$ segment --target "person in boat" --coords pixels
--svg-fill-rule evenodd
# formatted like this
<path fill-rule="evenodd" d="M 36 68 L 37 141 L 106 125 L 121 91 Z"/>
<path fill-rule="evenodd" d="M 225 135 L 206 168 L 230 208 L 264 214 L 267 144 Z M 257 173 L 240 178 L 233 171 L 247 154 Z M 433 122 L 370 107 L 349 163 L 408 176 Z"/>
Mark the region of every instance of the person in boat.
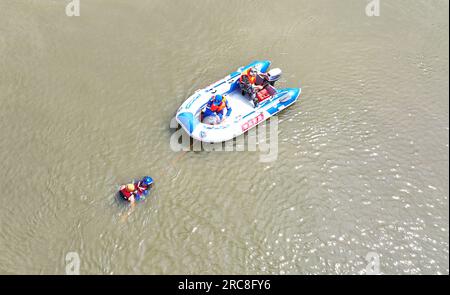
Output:
<path fill-rule="evenodd" d="M 224 95 L 221 95 L 217 94 L 219 95 L 214 95 L 208 102 L 205 110 L 203 114 L 203 118 L 210 117 L 210 116 L 214 117 L 218 118 L 217 119 L 215 124 L 219 124 L 225 120 L 231 114 L 232 110 L 232 109 L 229 104 L 228 101 Z M 224 110 L 226 109 L 227 111 L 226 116 Z"/>
<path fill-rule="evenodd" d="M 256 108 L 258 105 L 258 101 L 256 97 L 257 93 L 264 88 L 264 85 L 257 85 L 257 75 L 264 79 L 267 78 L 265 74 L 261 73 L 254 67 L 250 67 L 250 68 L 243 72 L 240 77 L 239 79 L 239 83 L 241 87 L 242 93 L 242 95 L 245 95 L 245 93 L 248 93 L 252 99 Z"/>

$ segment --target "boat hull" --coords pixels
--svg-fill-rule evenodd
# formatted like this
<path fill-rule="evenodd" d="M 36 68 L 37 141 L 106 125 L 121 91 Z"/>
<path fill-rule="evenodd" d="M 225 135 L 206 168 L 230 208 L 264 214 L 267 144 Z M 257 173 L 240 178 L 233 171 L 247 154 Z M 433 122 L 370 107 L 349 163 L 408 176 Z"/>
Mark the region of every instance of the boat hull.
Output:
<path fill-rule="evenodd" d="M 270 65 L 270 61 L 256 61 L 246 66 L 241 68 L 213 84 L 203 89 L 198 90 L 183 103 L 178 110 L 176 116 L 176 120 L 189 135 L 193 138 L 200 141 L 212 143 L 228 141 L 242 134 L 258 125 L 294 103 L 298 98 L 301 92 L 301 88 L 290 88 L 276 89 L 276 93 L 272 96 L 263 101 L 255 108 L 252 101 L 246 96 L 242 95 L 238 81 L 241 74 L 250 67 L 256 67 L 260 72 L 266 73 Z M 215 125 L 206 124 L 201 122 L 200 113 L 210 99 L 215 94 L 225 95 L 232 110 L 230 116 L 224 120 L 221 124 Z"/>

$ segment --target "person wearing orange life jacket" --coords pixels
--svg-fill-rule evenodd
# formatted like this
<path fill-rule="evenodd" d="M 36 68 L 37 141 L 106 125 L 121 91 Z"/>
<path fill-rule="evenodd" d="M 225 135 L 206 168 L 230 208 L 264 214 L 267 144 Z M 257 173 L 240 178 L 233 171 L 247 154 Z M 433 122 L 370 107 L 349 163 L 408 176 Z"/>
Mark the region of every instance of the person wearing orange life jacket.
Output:
<path fill-rule="evenodd" d="M 256 99 L 256 95 L 258 91 L 262 90 L 264 86 L 262 85 L 256 85 L 256 77 L 258 74 L 263 76 L 264 79 L 265 75 L 261 73 L 258 73 L 258 70 L 254 67 L 250 67 L 250 68 L 243 72 L 240 77 L 239 79 L 239 83 L 241 87 L 242 93 L 243 96 L 247 92 L 253 100 L 256 108 L 258 105 L 258 100 Z"/>
<path fill-rule="evenodd" d="M 256 86 L 256 75 L 258 75 L 258 70 L 254 67 L 250 67 L 250 68 L 243 72 L 240 77 L 240 82 L 242 83 L 246 83 Z"/>
<path fill-rule="evenodd" d="M 210 116 L 217 117 L 218 119 L 215 124 L 221 123 L 226 117 L 230 116 L 232 110 L 229 104 L 227 99 L 223 96 L 218 94 L 219 95 L 214 95 L 208 102 L 205 110 L 203 114 L 204 119 L 205 118 Z M 224 117 L 224 110 L 227 109 L 227 113 Z"/>

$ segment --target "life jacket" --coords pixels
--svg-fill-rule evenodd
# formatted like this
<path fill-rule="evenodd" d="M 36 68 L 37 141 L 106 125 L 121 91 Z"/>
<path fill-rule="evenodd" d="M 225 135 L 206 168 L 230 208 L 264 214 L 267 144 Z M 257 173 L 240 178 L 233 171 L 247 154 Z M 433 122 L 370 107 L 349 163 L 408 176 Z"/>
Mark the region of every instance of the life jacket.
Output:
<path fill-rule="evenodd" d="M 212 101 L 213 101 L 210 107 L 210 110 L 213 112 L 221 112 L 226 106 L 226 99 L 224 96 L 220 104 L 219 105 L 215 105 L 214 102 L 214 98 L 213 96 Z"/>
<path fill-rule="evenodd" d="M 252 84 L 253 86 L 256 82 L 256 76 L 254 76 L 250 75 L 250 69 L 248 69 L 247 71 L 240 76 L 240 82 L 244 83 L 247 82 L 243 80 L 243 77 L 246 76 L 248 80 L 248 83 Z"/>
<path fill-rule="evenodd" d="M 128 199 L 132 196 L 134 192 L 129 192 L 126 187 L 127 186 L 123 186 L 120 190 L 121 195 L 127 200 L 130 200 Z"/>

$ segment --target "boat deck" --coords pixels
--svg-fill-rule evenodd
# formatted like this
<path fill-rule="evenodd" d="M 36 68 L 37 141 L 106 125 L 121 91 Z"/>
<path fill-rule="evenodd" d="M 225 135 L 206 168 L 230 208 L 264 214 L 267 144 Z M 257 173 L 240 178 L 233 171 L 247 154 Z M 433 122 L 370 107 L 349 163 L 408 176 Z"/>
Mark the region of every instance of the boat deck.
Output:
<path fill-rule="evenodd" d="M 226 95 L 229 104 L 232 109 L 231 118 L 234 118 L 238 116 L 242 116 L 242 117 L 255 110 L 253 103 L 249 97 L 248 96 L 244 96 L 242 95 L 240 90 L 238 89 Z"/>

